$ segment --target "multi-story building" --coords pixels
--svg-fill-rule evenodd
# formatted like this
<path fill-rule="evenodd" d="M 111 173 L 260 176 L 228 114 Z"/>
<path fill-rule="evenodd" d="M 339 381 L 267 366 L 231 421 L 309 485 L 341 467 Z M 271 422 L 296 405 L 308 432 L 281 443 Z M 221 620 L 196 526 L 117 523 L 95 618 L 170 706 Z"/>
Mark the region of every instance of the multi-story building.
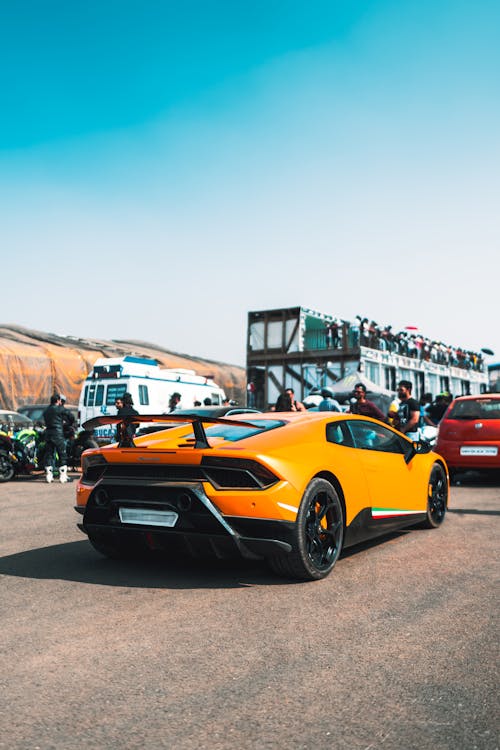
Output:
<path fill-rule="evenodd" d="M 489 376 L 489 390 L 496 393 L 500 392 L 500 362 L 489 364 L 488 368 Z"/>
<path fill-rule="evenodd" d="M 424 338 L 418 332 L 409 330 L 394 334 L 389 326 L 384 329 L 371 325 L 366 318 L 350 322 L 303 307 L 248 312 L 247 362 L 248 401 L 260 408 L 265 408 L 274 403 L 284 388 L 293 387 L 297 399 L 304 399 L 313 388 L 329 388 L 335 392 L 335 383 L 351 374 L 360 373 L 379 388 L 394 392 L 398 381 L 403 379 L 413 382 L 413 394 L 417 399 L 425 392 L 434 396 L 445 390 L 456 396 L 484 392 L 488 387 L 488 372 L 481 355 Z"/>

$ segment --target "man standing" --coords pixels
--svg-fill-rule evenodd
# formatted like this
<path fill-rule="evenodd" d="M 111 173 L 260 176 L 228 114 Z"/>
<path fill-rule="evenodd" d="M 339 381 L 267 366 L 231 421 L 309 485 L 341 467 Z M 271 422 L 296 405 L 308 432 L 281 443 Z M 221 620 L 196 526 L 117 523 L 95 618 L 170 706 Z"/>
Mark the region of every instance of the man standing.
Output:
<path fill-rule="evenodd" d="M 181 399 L 181 394 L 177 392 L 174 392 L 170 397 L 168 407 L 168 411 L 171 412 L 175 411 L 178 408 L 180 408 L 179 403 L 180 405 Z"/>
<path fill-rule="evenodd" d="M 295 400 L 294 391 L 292 388 L 288 388 L 278 397 L 275 408 L 275 411 L 305 411 L 305 407 L 302 403 Z"/>
<path fill-rule="evenodd" d="M 331 411 L 340 412 L 341 410 L 339 403 L 333 397 L 332 392 L 328 389 L 322 389 L 321 393 L 322 399 L 318 406 L 318 411 Z"/>
<path fill-rule="evenodd" d="M 117 408 L 117 416 L 122 417 L 134 416 L 139 415 L 139 412 L 134 408 L 131 393 L 125 392 L 122 397 L 118 397 L 115 401 L 115 405 Z M 129 423 L 128 424 L 120 423 L 117 430 L 117 438 L 124 448 L 133 446 L 133 438 L 139 423 Z"/>
<path fill-rule="evenodd" d="M 355 401 L 349 408 L 350 413 L 371 417 L 379 420 L 383 422 L 387 422 L 386 418 L 379 408 L 371 401 L 366 398 L 366 386 L 362 383 L 355 384 L 353 393 Z"/>
<path fill-rule="evenodd" d="M 405 380 L 401 380 L 398 385 L 397 392 L 400 403 L 397 415 L 394 421 L 394 427 L 404 434 L 412 440 L 419 440 L 418 426 L 420 417 L 420 410 L 418 402 L 411 396 L 412 388 L 412 382 Z"/>
<path fill-rule="evenodd" d="M 66 419 L 68 413 L 62 404 L 61 398 L 59 394 L 54 394 L 51 398 L 49 407 L 44 411 L 43 416 L 46 427 L 45 435 L 46 443 L 45 465 L 46 473 L 46 481 L 49 483 L 53 482 L 53 472 L 56 462 L 56 454 L 57 452 L 59 467 L 59 478 L 61 483 L 68 483 L 67 466 L 66 443 L 64 435 L 64 426 Z"/>

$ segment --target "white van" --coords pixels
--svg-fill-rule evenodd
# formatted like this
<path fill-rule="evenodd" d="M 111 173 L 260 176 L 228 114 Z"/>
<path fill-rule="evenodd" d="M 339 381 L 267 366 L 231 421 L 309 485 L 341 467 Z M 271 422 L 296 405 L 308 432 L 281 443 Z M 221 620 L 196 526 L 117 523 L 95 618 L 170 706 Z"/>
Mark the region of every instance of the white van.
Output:
<path fill-rule="evenodd" d="M 136 410 L 141 414 L 161 414 L 169 412 L 169 402 L 174 393 L 180 394 L 181 399 L 176 408 L 187 409 L 193 407 L 197 401 L 202 405 L 206 399 L 210 399 L 211 404 L 220 406 L 225 398 L 225 393 L 211 378 L 198 375 L 193 370 L 161 368 L 155 360 L 131 356 L 116 358 L 98 358 L 82 387 L 78 407 L 80 424 L 96 416 L 116 415 L 115 399 L 122 397 L 127 392 L 131 394 Z M 95 434 L 97 439 L 112 439 L 115 431 L 110 425 L 96 429 Z"/>

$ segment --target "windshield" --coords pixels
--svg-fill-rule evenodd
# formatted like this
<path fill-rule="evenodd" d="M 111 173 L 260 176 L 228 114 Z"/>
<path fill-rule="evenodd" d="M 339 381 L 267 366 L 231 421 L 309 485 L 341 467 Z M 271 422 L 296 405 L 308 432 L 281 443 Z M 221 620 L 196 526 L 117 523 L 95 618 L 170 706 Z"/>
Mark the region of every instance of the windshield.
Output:
<path fill-rule="evenodd" d="M 500 399 L 476 399 L 478 400 L 457 401 L 447 417 L 453 419 L 461 419 L 465 420 L 469 419 L 473 420 L 478 419 L 500 419 Z"/>
<path fill-rule="evenodd" d="M 248 420 L 248 426 L 233 425 L 227 424 L 216 424 L 205 428 L 206 438 L 211 438 L 218 437 L 230 442 L 235 442 L 269 430 L 279 428 L 286 423 L 280 420 L 253 420 Z M 193 438 L 195 434 L 191 433 L 187 438 Z"/>

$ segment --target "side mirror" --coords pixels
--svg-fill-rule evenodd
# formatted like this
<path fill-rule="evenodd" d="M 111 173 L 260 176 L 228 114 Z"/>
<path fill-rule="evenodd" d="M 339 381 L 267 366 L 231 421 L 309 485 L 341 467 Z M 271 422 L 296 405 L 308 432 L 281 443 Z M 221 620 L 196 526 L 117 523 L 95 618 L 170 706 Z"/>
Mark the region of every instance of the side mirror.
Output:
<path fill-rule="evenodd" d="M 418 443 L 414 442 L 412 442 L 408 447 L 404 455 L 405 463 L 408 465 L 417 453 L 418 451 Z"/>
<path fill-rule="evenodd" d="M 417 449 L 417 453 L 422 454 L 426 454 L 432 451 L 432 444 L 426 440 L 422 440 L 416 443 Z"/>
<path fill-rule="evenodd" d="M 431 452 L 432 446 L 428 441 L 422 440 L 424 441 L 413 441 L 405 453 L 405 463 L 409 464 L 416 454 L 425 454 Z"/>

